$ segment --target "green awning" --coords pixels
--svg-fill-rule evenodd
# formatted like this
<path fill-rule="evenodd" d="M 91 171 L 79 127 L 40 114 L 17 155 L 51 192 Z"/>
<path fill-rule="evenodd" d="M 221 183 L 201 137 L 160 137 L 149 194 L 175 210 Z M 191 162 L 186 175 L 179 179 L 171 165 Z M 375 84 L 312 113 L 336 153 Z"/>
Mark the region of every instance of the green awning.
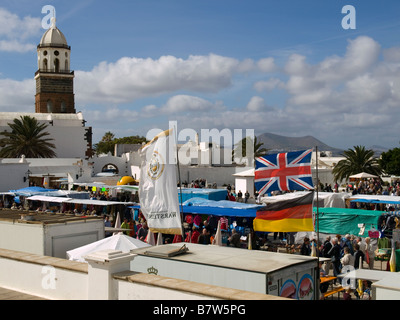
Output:
<path fill-rule="evenodd" d="M 343 235 L 348 234 L 358 235 L 360 231 L 358 224 L 365 224 L 365 228 L 364 237 L 368 235 L 368 232 L 372 227 L 377 228 L 378 217 L 386 211 L 378 211 L 359 209 L 337 208 L 329 207 L 327 208 L 318 208 L 319 215 L 319 232 L 324 233 L 339 234 Z M 314 206 L 313 210 L 315 215 L 318 209 Z M 317 228 L 317 224 L 315 221 L 315 228 Z"/>

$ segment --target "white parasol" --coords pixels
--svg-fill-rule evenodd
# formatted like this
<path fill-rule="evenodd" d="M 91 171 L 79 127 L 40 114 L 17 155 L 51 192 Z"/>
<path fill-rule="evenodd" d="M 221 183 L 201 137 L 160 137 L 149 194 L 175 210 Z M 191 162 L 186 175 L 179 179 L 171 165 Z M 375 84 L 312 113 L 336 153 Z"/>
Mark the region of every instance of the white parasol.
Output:
<path fill-rule="evenodd" d="M 363 172 L 353 175 L 349 176 L 349 178 L 378 178 L 378 176 L 370 174 L 365 172 Z"/>

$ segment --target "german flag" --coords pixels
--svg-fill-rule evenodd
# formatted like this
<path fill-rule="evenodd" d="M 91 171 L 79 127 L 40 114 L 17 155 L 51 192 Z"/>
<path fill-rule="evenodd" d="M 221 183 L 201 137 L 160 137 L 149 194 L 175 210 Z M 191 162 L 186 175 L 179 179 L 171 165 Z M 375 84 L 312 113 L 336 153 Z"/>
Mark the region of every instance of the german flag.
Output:
<path fill-rule="evenodd" d="M 253 227 L 255 231 L 270 232 L 289 232 L 312 231 L 314 230 L 313 217 L 313 205 L 314 191 L 303 193 L 302 191 L 301 196 L 290 199 L 284 199 L 284 200 L 269 204 L 265 207 L 259 209 L 256 213 L 256 217 L 253 222 Z"/>

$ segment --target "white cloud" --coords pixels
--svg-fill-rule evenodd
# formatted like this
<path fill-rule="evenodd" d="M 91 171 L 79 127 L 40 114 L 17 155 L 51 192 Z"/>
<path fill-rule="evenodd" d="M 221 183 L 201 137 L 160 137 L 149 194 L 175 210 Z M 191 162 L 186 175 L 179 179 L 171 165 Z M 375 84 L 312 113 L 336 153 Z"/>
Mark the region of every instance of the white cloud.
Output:
<path fill-rule="evenodd" d="M 270 57 L 266 58 L 264 58 L 259 60 L 257 63 L 258 68 L 262 71 L 267 73 L 276 71 L 277 68 L 275 64 L 274 58 Z"/>
<path fill-rule="evenodd" d="M 10 79 L 0 79 L 0 110 L 3 112 L 14 112 L 17 110 L 20 112 L 35 112 L 35 84 L 34 79 L 30 79 L 21 81 L 17 81 Z"/>
<path fill-rule="evenodd" d="M 92 70 L 87 72 L 81 71 L 76 71 L 77 94 L 83 102 L 102 102 L 123 103 L 132 101 L 142 97 L 159 95 L 165 93 L 171 93 L 180 90 L 187 90 L 199 92 L 209 92 L 214 93 L 224 88 L 231 86 L 233 74 L 249 69 L 235 59 L 211 54 L 207 56 L 190 56 L 186 60 L 170 56 L 163 56 L 156 60 L 124 57 L 113 63 L 102 62 Z"/>
<path fill-rule="evenodd" d="M 90 110 L 84 109 L 84 115 L 88 118 L 90 117 L 90 122 L 103 123 L 110 123 L 113 125 L 118 126 L 118 124 L 136 122 L 139 117 L 139 112 L 132 110 L 122 109 L 116 106 L 111 107 L 104 110 Z"/>
<path fill-rule="evenodd" d="M 41 24 L 39 18 L 35 18 L 28 16 L 21 18 L 17 15 L 10 12 L 3 8 L 0 8 L 0 51 L 26 52 L 34 50 L 36 46 L 33 42 L 29 42 L 29 38 L 38 36 L 41 32 Z"/>
<path fill-rule="evenodd" d="M 261 97 L 257 96 L 253 96 L 250 100 L 246 107 L 247 110 L 250 111 L 256 112 L 262 111 L 266 111 L 267 109 L 271 109 L 266 103 L 264 99 Z"/>
<path fill-rule="evenodd" d="M 258 91 L 260 92 L 265 91 L 271 91 L 275 89 L 280 88 L 280 89 L 285 87 L 285 85 L 283 81 L 277 78 L 271 78 L 265 81 L 258 81 L 254 84 L 254 88 Z"/>
<path fill-rule="evenodd" d="M 160 111 L 164 113 L 183 113 L 204 112 L 212 110 L 214 106 L 212 103 L 204 99 L 198 97 L 186 95 L 177 95 L 172 97 L 167 101 L 165 105 L 161 107 Z"/>

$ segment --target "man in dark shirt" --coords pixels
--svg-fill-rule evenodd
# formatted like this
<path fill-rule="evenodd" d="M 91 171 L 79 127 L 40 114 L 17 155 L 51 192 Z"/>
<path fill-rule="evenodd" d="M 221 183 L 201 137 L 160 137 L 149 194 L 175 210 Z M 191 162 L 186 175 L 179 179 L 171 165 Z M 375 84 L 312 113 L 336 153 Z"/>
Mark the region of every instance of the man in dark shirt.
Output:
<path fill-rule="evenodd" d="M 330 251 L 329 250 L 328 255 L 331 259 L 331 260 L 333 267 L 333 271 L 335 278 L 340 272 L 340 262 L 341 248 L 339 244 L 338 243 L 338 239 L 336 238 L 335 237 L 332 241 L 332 247 Z M 336 284 L 337 281 L 335 279 L 334 283 Z"/>
<path fill-rule="evenodd" d="M 240 247 L 240 234 L 234 229 L 232 229 L 232 235 L 228 238 L 229 242 L 229 244 L 235 247 Z"/>
<path fill-rule="evenodd" d="M 358 244 L 355 244 L 354 247 L 355 251 L 354 256 L 354 268 L 357 269 L 360 267 L 360 263 L 361 263 L 361 267 L 364 260 L 364 254 L 360 249 Z"/>

